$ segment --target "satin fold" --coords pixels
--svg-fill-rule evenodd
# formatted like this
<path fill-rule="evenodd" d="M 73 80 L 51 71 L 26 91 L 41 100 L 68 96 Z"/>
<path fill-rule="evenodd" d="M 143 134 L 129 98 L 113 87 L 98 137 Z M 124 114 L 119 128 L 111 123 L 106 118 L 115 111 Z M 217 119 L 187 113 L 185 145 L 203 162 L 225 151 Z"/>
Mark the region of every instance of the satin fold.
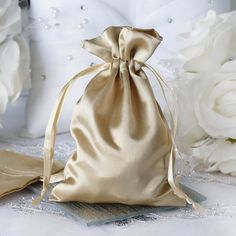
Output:
<path fill-rule="evenodd" d="M 13 152 L 0 150 L 0 197 L 19 191 L 23 189 L 29 185 L 38 181 L 43 178 L 43 159 L 29 156 Z M 59 174 L 64 168 L 64 164 L 63 164 L 55 160 L 52 170 L 52 174 Z"/>

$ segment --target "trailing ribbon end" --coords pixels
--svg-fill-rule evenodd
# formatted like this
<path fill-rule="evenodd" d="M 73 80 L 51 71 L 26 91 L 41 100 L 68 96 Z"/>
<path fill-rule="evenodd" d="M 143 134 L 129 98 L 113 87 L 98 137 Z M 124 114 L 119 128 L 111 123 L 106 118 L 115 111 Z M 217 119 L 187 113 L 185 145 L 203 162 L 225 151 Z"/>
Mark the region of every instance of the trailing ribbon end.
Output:
<path fill-rule="evenodd" d="M 171 186 L 175 195 L 182 199 L 183 199 L 195 209 L 197 213 L 201 215 L 202 214 L 203 214 L 205 210 L 203 206 L 202 206 L 198 203 L 196 202 L 192 199 L 179 187 L 178 180 L 180 176 L 177 176 L 175 179 L 175 181 L 170 181 L 169 183 Z"/>
<path fill-rule="evenodd" d="M 82 77 L 90 74 L 96 72 L 100 72 L 109 69 L 110 63 L 103 63 L 88 68 L 80 72 L 73 77 L 62 87 L 61 91 L 52 111 L 46 128 L 44 144 L 44 160 L 43 183 L 43 188 L 41 192 L 41 195 L 32 201 L 33 206 L 34 205 L 39 205 L 47 191 L 51 180 L 51 174 L 53 163 L 54 155 L 54 151 L 57 129 L 57 125 L 66 96 L 68 91 L 74 83 L 75 82 Z M 55 182 L 63 180 L 64 174 L 59 172 L 51 182 Z M 83 46 L 86 41 L 85 41 L 82 42 Z"/>
<path fill-rule="evenodd" d="M 199 215 L 202 215 L 204 213 L 205 209 L 203 206 L 198 203 L 194 201 L 186 195 L 185 197 L 184 197 L 188 204 L 192 205 L 192 206 Z"/>
<path fill-rule="evenodd" d="M 201 205 L 195 202 L 193 202 L 192 205 L 193 207 L 199 215 L 201 215 L 205 212 L 205 208 Z"/>
<path fill-rule="evenodd" d="M 177 195 L 182 195 L 179 197 L 184 198 L 188 204 L 192 205 L 192 206 L 196 211 L 200 215 L 204 213 L 205 209 L 203 206 L 196 202 L 192 199 L 186 194 L 184 192 L 181 188 L 179 182 L 180 184 L 180 178 L 181 176 L 180 175 L 176 176 L 175 180 L 175 184 L 177 188 L 180 192 L 179 194 L 179 192 L 175 192 L 175 191 L 173 192 Z M 181 197 L 182 196 L 183 194 L 183 197 Z"/>
<path fill-rule="evenodd" d="M 81 48 L 84 48 L 85 42 L 85 40 L 81 41 L 80 44 Z"/>
<path fill-rule="evenodd" d="M 32 200 L 32 204 L 35 206 L 38 206 L 41 202 L 42 201 L 44 196 L 45 196 L 47 190 L 45 189 L 43 189 L 40 195 L 41 196 L 39 196 Z"/>
<path fill-rule="evenodd" d="M 169 87 L 164 80 L 155 69 L 151 66 L 146 64 L 141 64 L 145 67 L 151 71 L 157 80 L 160 86 L 162 92 L 169 112 L 171 117 L 173 128 L 169 127 L 170 134 L 171 134 L 172 141 L 171 154 L 170 152 L 168 171 L 168 181 L 175 195 L 182 199 L 183 199 L 189 204 L 193 206 L 197 213 L 201 214 L 204 212 L 204 208 L 199 204 L 197 203 L 192 199 L 180 188 L 179 183 L 179 177 L 174 178 L 174 170 L 175 148 L 177 148 L 174 142 L 175 140 L 177 128 L 177 122 L 178 124 L 177 118 L 177 114 L 172 112 L 166 96 L 166 94 L 164 90 L 164 86 L 172 93 L 171 89 Z"/>

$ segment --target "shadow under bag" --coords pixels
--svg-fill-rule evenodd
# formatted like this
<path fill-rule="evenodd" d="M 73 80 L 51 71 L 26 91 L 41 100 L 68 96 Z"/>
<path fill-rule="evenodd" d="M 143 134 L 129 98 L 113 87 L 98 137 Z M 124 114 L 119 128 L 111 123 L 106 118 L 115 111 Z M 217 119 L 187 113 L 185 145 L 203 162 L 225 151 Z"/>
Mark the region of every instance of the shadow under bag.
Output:
<path fill-rule="evenodd" d="M 172 139 L 172 135 L 159 104 L 155 99 L 150 83 L 143 69 L 145 67 L 151 70 L 159 81 L 163 81 L 152 67 L 145 64 L 146 60 L 151 56 L 163 38 L 153 29 L 148 30 L 125 27 L 108 27 L 101 36 L 91 40 L 87 40 L 82 44 L 86 50 L 102 59 L 105 63 L 87 68 L 76 75 L 64 86 L 50 117 L 46 132 L 45 143 L 44 182 L 40 200 L 48 189 L 53 161 L 57 122 L 68 90 L 76 80 L 91 73 L 97 73 L 87 86 L 83 95 L 75 106 L 72 117 L 71 128 L 71 133 L 77 145 L 77 149 L 67 163 L 64 170 L 64 180 L 54 187 L 51 194 L 51 200 L 59 202 L 74 201 L 93 203 L 120 203 L 132 205 L 169 206 L 184 206 L 187 202 L 196 205 L 175 183 L 173 175 L 173 170 L 175 154 Z"/>

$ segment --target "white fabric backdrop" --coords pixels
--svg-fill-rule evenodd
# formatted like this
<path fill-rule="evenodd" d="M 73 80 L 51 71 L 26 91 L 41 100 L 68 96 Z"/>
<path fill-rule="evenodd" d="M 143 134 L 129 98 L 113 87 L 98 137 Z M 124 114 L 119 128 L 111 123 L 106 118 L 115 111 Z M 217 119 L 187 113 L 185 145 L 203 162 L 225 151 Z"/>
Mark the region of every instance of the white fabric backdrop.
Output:
<path fill-rule="evenodd" d="M 101 34 L 105 27 L 112 25 L 133 25 L 139 27 L 149 28 L 153 27 L 157 29 L 164 38 L 151 60 L 152 64 L 156 64 L 158 59 L 172 57 L 176 52 L 179 46 L 175 36 L 177 32 L 186 31 L 189 26 L 189 22 L 205 14 L 208 10 L 212 8 L 219 12 L 229 11 L 230 7 L 230 0 L 216 0 L 211 3 L 207 0 L 168 0 L 152 1 L 154 0 L 138 1 L 127 0 L 113 1 L 104 0 L 99 1 L 91 0 L 86 1 L 60 0 L 43 1 L 31 0 L 30 17 L 36 20 L 41 19 L 50 19 L 32 30 L 31 38 L 32 74 L 32 85 L 26 109 L 26 128 L 22 134 L 35 137 L 44 135 L 46 124 L 51 110 L 61 86 L 73 75 L 80 70 L 89 66 L 91 62 L 99 62 L 95 58 L 80 48 L 80 40 L 93 37 Z M 68 98 L 58 126 L 58 132 L 68 131 L 73 107 L 75 103 L 81 95 L 89 79 L 87 76 L 79 82 L 71 92 Z M 80 30 L 74 28 L 87 18 L 89 22 Z M 54 18 L 50 15 L 53 7 L 59 10 L 58 17 Z M 79 8 L 85 3 L 85 11 Z M 55 24 L 61 23 L 59 27 L 55 30 Z M 67 60 L 68 56 L 74 58 L 71 60 Z M 50 28 L 45 31 L 45 27 Z"/>

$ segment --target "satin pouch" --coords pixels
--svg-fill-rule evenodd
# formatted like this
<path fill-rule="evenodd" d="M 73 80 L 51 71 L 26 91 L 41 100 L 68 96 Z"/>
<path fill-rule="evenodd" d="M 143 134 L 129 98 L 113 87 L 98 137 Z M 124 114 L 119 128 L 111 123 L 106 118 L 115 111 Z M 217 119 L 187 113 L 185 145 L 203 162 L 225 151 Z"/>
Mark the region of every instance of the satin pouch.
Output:
<path fill-rule="evenodd" d="M 11 193 L 19 191 L 23 189 L 29 185 L 38 181 L 42 179 L 43 173 L 43 158 L 37 158 L 16 153 L 8 151 L 4 151 L 0 150 L 0 198 Z M 61 170 L 63 170 L 64 166 L 61 162 L 55 161 L 52 170 L 52 174 L 60 173 Z"/>
<path fill-rule="evenodd" d="M 86 88 L 83 95 L 75 106 L 72 116 L 71 133 L 78 147 L 67 163 L 64 170 L 64 180 L 53 188 L 50 200 L 59 202 L 74 201 L 93 203 L 120 203 L 132 205 L 167 206 L 184 206 L 188 203 L 195 204 L 175 183 L 173 173 L 175 155 L 173 141 L 173 136 L 164 117 L 163 113 L 156 99 L 144 69 L 146 67 L 154 74 L 161 86 L 164 82 L 156 71 L 145 63 L 152 54 L 163 38 L 153 29 L 137 29 L 129 27 L 108 27 L 102 35 L 94 39 L 84 41 L 83 48 L 102 59 L 104 63 L 90 67 L 79 73 L 64 86 L 48 122 L 44 146 L 45 150 L 44 181 L 41 197 L 46 193 L 49 184 L 51 169 L 53 161 L 57 122 L 68 90 L 76 80 L 91 73 L 98 72 Z"/>

